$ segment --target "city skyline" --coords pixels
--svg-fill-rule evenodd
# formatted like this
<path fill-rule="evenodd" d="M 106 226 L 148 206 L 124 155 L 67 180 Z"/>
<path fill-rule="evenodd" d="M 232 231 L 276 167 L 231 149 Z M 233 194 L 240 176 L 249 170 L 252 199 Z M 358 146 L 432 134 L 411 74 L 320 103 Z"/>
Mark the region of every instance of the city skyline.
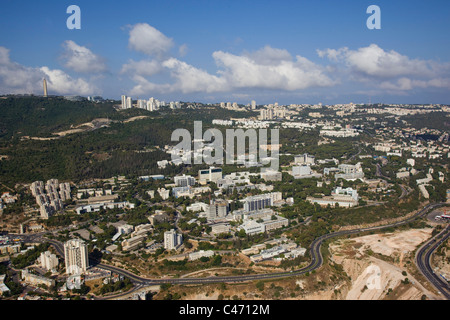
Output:
<path fill-rule="evenodd" d="M 206 103 L 233 102 L 249 105 L 254 99 L 257 104 L 326 103 L 420 103 L 448 104 L 450 96 L 450 45 L 445 37 L 450 23 L 446 18 L 450 10 L 450 4 L 444 1 L 436 1 L 431 4 L 418 1 L 376 1 L 340 4 L 330 1 L 261 1 L 257 3 L 244 1 L 211 2 L 201 1 L 150 3 L 139 1 L 111 5 L 107 3 L 80 1 L 76 4 L 81 10 L 81 29 L 68 29 L 66 21 L 71 15 L 66 12 L 71 2 L 43 3 L 5 1 L 0 20 L 0 94 L 43 94 L 42 81 L 46 78 L 49 95 L 97 95 L 120 101 L 122 94 L 141 100 L 155 97 L 167 101 L 197 101 Z M 365 23 L 370 16 L 366 11 L 370 5 L 379 5 L 381 12 L 381 30 L 369 30 Z"/>

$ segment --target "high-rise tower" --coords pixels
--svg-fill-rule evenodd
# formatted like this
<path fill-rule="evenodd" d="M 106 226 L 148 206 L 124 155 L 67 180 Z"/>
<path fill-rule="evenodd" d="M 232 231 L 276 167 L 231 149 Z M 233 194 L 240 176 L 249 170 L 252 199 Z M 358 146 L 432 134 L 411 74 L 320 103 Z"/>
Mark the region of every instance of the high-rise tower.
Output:
<path fill-rule="evenodd" d="M 44 96 L 45 97 L 49 96 L 48 95 L 47 88 L 47 82 L 45 78 L 43 80 Z"/>
<path fill-rule="evenodd" d="M 83 240 L 73 239 L 64 243 L 64 251 L 66 271 L 67 274 L 80 274 L 86 271 L 89 266 L 88 254 L 87 250 L 87 246 Z"/>

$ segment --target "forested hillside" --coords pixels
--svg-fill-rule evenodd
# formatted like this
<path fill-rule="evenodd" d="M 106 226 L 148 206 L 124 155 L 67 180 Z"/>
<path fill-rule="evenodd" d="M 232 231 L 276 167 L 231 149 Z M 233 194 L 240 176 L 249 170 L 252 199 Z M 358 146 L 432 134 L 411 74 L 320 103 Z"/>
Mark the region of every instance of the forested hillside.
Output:
<path fill-rule="evenodd" d="M 245 114 L 207 106 L 200 109 L 188 109 L 174 110 L 164 108 L 157 112 L 150 112 L 139 109 L 116 111 L 111 103 L 73 102 L 58 98 L 24 97 L 0 99 L 0 107 L 4 116 L 0 121 L 1 134 L 0 141 L 0 155 L 7 157 L 0 161 L 0 181 L 12 187 L 16 183 L 26 183 L 53 178 L 78 181 L 91 178 L 107 178 L 117 175 L 130 175 L 135 176 L 153 174 L 172 174 L 183 168 L 170 166 L 163 170 L 158 169 L 156 162 L 165 159 L 170 160 L 170 155 L 162 151 L 165 145 L 174 144 L 171 140 L 172 131 L 179 128 L 188 129 L 193 135 L 194 121 L 202 121 L 204 129 L 210 126 L 213 119 L 228 119 L 232 117 L 241 117 Z M 106 127 L 56 138 L 52 133 L 56 131 L 66 130 L 75 125 L 106 117 L 113 121 Z M 41 137 L 53 137 L 53 140 L 35 140 L 23 139 L 24 136 Z M 122 120 L 142 115 L 146 118 L 128 122 Z"/>
<path fill-rule="evenodd" d="M 92 120 L 96 118 L 109 118 L 114 117 L 116 112 L 113 108 L 113 103 L 95 103 L 87 101 L 68 101 L 61 97 L 7 97 L 0 99 L 0 139 L 8 139 L 16 135 L 23 136 L 37 136 L 42 137 L 51 136 L 53 132 L 69 129 L 71 125 L 78 125 Z"/>

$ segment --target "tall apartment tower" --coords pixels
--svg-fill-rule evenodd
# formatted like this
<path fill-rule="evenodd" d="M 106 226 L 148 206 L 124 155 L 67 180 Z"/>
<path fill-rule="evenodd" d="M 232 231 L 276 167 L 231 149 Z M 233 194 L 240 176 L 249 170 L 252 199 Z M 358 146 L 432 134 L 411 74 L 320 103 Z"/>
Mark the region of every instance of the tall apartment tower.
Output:
<path fill-rule="evenodd" d="M 87 246 L 83 240 L 74 239 L 67 241 L 64 245 L 64 249 L 66 272 L 68 274 L 80 274 L 86 271 L 89 265 L 88 256 Z"/>
<path fill-rule="evenodd" d="M 211 201 L 207 211 L 208 215 L 207 216 L 208 221 L 211 220 L 225 218 L 229 213 L 230 208 L 228 203 L 226 200 L 220 199 L 216 199 L 213 201 Z"/>
<path fill-rule="evenodd" d="M 123 95 L 121 97 L 121 109 L 126 109 L 127 105 L 126 106 L 127 102 L 127 96 Z"/>
<path fill-rule="evenodd" d="M 176 249 L 176 248 L 182 244 L 182 235 L 177 233 L 174 229 L 171 230 L 164 233 L 164 248 L 168 250 Z"/>
<path fill-rule="evenodd" d="M 47 84 L 47 82 L 45 78 L 44 77 L 43 81 L 44 97 L 48 97 Z"/>
<path fill-rule="evenodd" d="M 126 109 L 131 109 L 132 107 L 132 99 L 131 97 L 127 97 L 126 100 Z"/>

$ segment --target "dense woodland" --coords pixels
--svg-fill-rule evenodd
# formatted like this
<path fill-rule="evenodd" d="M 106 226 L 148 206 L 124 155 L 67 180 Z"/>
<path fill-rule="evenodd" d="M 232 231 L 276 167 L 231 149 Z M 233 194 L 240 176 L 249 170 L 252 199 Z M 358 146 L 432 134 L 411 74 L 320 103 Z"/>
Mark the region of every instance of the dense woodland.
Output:
<path fill-rule="evenodd" d="M 38 180 L 46 180 L 52 178 L 77 181 L 90 178 L 107 178 L 118 175 L 135 176 L 151 174 L 174 174 L 181 169 L 170 166 L 161 172 L 155 162 L 165 159 L 170 160 L 170 156 L 162 151 L 165 145 L 172 144 L 171 139 L 172 132 L 179 127 L 193 132 L 193 121 L 203 121 L 205 130 L 212 120 L 218 118 L 226 118 L 242 116 L 240 112 L 233 112 L 219 108 L 207 107 L 201 110 L 195 109 L 172 110 L 168 108 L 164 108 L 157 112 L 150 113 L 144 110 L 135 109 L 122 111 L 116 111 L 113 107 L 113 103 L 73 102 L 58 98 L 47 99 L 36 97 L 10 98 L 0 99 L 0 112 L 4 115 L 0 120 L 0 154 L 9 157 L 0 162 L 0 181 L 12 187 L 17 183 L 28 183 Z M 109 126 L 86 132 L 73 134 L 52 140 L 30 140 L 23 137 L 55 137 L 52 133 L 69 129 L 74 126 L 91 121 L 98 118 L 106 118 L 112 120 Z M 141 115 L 147 116 L 147 118 L 126 123 L 122 120 Z"/>

